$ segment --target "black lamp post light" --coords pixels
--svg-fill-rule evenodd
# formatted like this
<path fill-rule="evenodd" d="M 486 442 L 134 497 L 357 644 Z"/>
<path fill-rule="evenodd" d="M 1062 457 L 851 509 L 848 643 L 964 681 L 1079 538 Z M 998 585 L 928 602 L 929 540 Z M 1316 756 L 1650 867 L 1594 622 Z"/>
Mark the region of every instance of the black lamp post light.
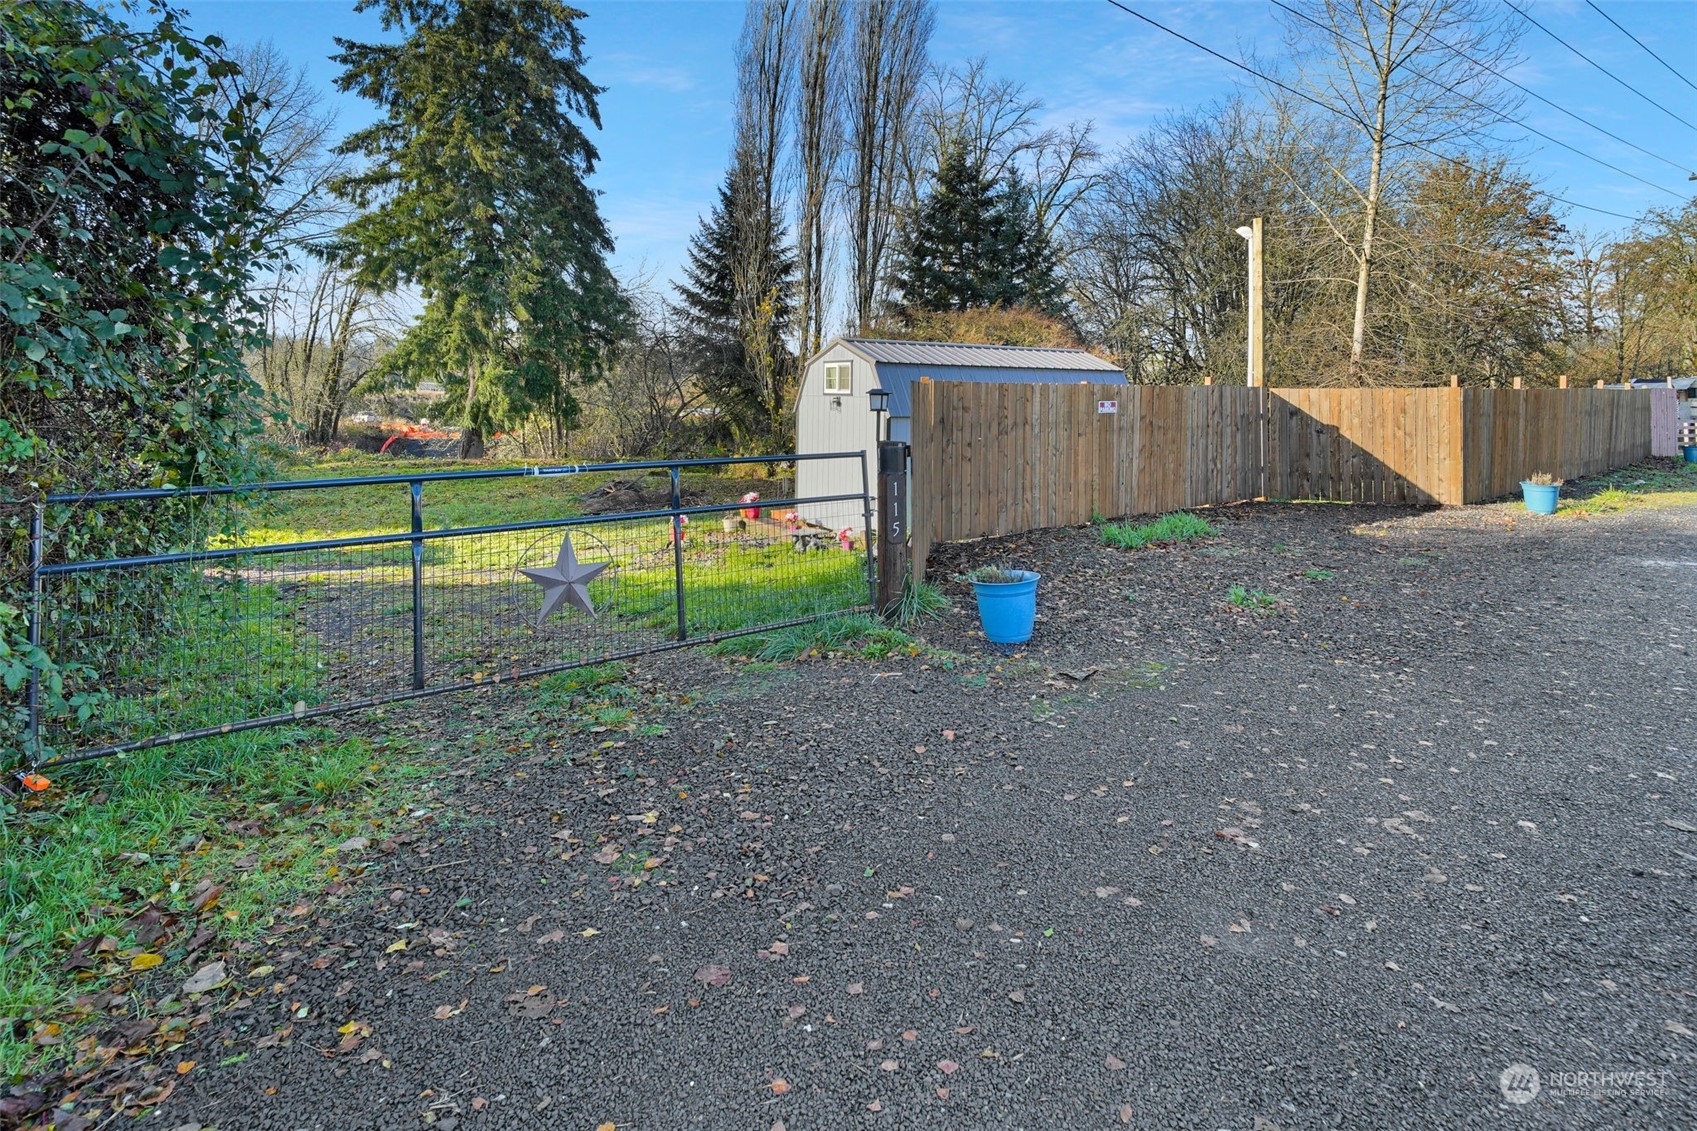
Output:
<path fill-rule="evenodd" d="M 888 410 L 889 392 L 881 387 L 876 387 L 868 390 L 868 395 L 872 412 L 875 419 L 875 435 L 877 440 L 881 442 L 884 438 L 883 425 L 883 417 Z"/>

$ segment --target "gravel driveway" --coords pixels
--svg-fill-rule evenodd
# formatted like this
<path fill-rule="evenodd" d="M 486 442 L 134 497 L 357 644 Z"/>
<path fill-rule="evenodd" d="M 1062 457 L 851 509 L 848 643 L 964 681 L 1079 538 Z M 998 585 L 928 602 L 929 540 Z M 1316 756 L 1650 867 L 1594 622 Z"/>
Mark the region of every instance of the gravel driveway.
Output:
<path fill-rule="evenodd" d="M 640 705 L 631 726 L 548 745 L 558 710 L 532 686 L 433 704 L 426 735 L 451 751 L 483 732 L 491 755 L 459 762 L 410 834 L 369 847 L 366 878 L 286 920 L 237 977 L 244 990 L 184 1055 L 200 1062 L 149 1126 L 248 1129 L 342 1128 L 1179 1128 L 1697 1128 L 1697 965 L 1692 904 L 1697 848 L 1691 703 L 1697 692 L 1697 513 L 1675 508 L 1536 522 L 1511 506 L 1430 512 L 1368 507 L 1263 505 L 1210 513 L 1222 536 L 1176 548 L 1118 552 L 1073 529 L 945 550 L 939 573 L 990 560 L 1042 570 L 1043 615 L 1031 647 L 1011 656 L 989 650 L 964 604 L 925 631 L 927 656 L 755 666 L 691 653 L 647 662 L 629 676 Z M 1232 585 L 1275 602 L 1260 612 L 1229 603 Z"/>

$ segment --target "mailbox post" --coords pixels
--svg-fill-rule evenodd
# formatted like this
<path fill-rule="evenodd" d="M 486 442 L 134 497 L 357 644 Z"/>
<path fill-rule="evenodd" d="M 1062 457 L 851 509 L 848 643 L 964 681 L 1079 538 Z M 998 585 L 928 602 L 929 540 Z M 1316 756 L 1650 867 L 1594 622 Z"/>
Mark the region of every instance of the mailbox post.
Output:
<path fill-rule="evenodd" d="M 881 441 L 878 446 L 878 520 L 876 541 L 878 558 L 876 603 L 879 614 L 891 615 L 900 604 L 908 569 L 907 472 L 909 445 L 899 442 Z"/>

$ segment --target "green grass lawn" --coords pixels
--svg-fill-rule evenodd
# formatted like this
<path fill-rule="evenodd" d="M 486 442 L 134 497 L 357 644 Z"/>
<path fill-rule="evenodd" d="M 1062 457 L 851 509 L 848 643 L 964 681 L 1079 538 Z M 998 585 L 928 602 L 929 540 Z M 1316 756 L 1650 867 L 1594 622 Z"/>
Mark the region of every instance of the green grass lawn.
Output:
<path fill-rule="evenodd" d="M 411 529 L 410 492 L 405 483 L 274 493 L 254 501 L 241 544 L 253 545 L 407 532 Z M 424 528 L 432 530 L 548 520 L 583 515 L 583 496 L 615 479 L 630 479 L 632 475 L 604 473 L 436 481 L 423 484 Z M 289 465 L 280 478 L 291 480 L 346 478 L 511 469 L 535 466 L 531 461 L 494 461 L 404 460 L 359 453 L 346 453 Z M 686 470 L 680 477 L 681 490 L 713 502 L 733 502 L 749 490 L 776 498 L 779 481 L 750 475 L 758 464 L 726 468 L 735 475 Z M 649 472 L 643 479 L 645 492 L 665 492 L 669 481 L 667 472 Z"/>
<path fill-rule="evenodd" d="M 1598 515 L 1639 508 L 1676 506 L 1697 504 L 1697 464 L 1681 462 L 1672 465 L 1656 464 L 1636 465 L 1593 476 L 1564 487 L 1557 511 L 1558 515 Z"/>

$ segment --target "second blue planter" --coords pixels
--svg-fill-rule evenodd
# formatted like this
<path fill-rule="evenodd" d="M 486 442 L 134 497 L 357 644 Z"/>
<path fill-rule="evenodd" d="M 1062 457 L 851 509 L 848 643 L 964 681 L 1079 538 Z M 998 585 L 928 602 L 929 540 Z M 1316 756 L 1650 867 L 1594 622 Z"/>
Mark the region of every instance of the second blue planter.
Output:
<path fill-rule="evenodd" d="M 982 626 L 987 640 L 999 644 L 1020 644 L 1030 640 L 1034 627 L 1037 586 L 1041 576 L 1034 571 L 1009 570 L 1018 579 L 1010 582 L 973 582 Z"/>
<path fill-rule="evenodd" d="M 1559 484 L 1539 484 L 1523 481 L 1521 485 L 1526 507 L 1532 513 L 1544 515 L 1553 515 L 1556 511 L 1560 488 Z"/>

